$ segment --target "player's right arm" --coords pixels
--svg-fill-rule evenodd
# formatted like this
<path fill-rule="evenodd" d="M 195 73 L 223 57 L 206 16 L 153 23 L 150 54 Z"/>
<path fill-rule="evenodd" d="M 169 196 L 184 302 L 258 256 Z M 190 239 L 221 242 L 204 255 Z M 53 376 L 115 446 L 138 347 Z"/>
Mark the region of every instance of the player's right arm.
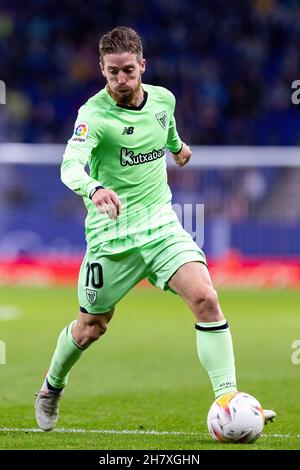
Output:
<path fill-rule="evenodd" d="M 121 214 L 121 205 L 117 195 L 114 191 L 101 187 L 95 188 L 95 190 L 91 192 L 90 198 L 100 213 L 106 213 L 110 219 L 116 220 L 117 216 Z"/>
<path fill-rule="evenodd" d="M 106 213 L 110 218 L 115 219 L 120 213 L 120 202 L 115 192 L 103 187 L 100 181 L 93 178 L 84 170 L 92 155 L 93 151 L 101 143 L 101 128 L 99 125 L 99 120 L 95 123 L 93 118 L 83 106 L 79 112 L 77 120 L 75 124 L 73 136 L 69 140 L 63 157 L 63 161 L 61 167 L 61 178 L 62 182 L 77 194 L 91 199 L 97 209 L 102 213 Z"/>

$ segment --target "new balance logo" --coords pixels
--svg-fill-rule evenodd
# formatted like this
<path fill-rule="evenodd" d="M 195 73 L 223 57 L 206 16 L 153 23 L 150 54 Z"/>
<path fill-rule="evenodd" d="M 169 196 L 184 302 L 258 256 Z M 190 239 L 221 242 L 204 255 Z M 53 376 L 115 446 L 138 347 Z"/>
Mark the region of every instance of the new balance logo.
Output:
<path fill-rule="evenodd" d="M 124 129 L 122 133 L 122 135 L 128 134 L 127 135 L 133 134 L 134 130 L 134 127 L 124 127 Z"/>

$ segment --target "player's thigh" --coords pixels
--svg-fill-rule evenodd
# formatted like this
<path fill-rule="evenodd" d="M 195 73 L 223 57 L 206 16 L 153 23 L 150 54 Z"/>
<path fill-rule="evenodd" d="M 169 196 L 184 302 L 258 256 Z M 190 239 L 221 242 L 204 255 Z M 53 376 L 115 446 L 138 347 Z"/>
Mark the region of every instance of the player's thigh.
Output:
<path fill-rule="evenodd" d="M 108 254 L 103 255 L 103 253 L 95 254 L 87 252 L 81 266 L 78 283 L 78 296 L 80 307 L 80 311 L 85 314 L 105 314 L 113 310 L 118 301 L 122 299 L 127 292 L 145 276 L 145 266 L 138 251 L 128 253 Z"/>
<path fill-rule="evenodd" d="M 157 287 L 166 290 L 170 289 L 174 292 L 179 293 L 177 290 L 172 288 L 169 281 L 180 268 L 188 263 L 192 263 L 198 266 L 198 271 L 205 268 L 207 271 L 206 264 L 206 259 L 204 253 L 187 232 L 182 227 L 179 223 L 170 234 L 165 235 L 145 247 L 143 253 L 147 261 L 148 269 L 148 280 Z"/>

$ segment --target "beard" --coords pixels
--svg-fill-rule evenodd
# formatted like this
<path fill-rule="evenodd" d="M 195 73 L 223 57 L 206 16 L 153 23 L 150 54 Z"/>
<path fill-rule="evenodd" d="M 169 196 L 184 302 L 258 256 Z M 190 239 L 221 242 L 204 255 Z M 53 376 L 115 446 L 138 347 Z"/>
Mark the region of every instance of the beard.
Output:
<path fill-rule="evenodd" d="M 113 97 L 117 102 L 118 104 L 123 105 L 130 105 L 133 101 L 135 95 L 135 91 L 131 89 L 127 89 L 129 90 L 124 90 L 115 92 Z"/>
<path fill-rule="evenodd" d="M 130 88 L 125 86 L 117 88 L 114 91 L 110 89 L 108 85 L 108 90 L 113 99 L 120 105 L 127 106 L 133 105 L 134 102 L 140 90 L 141 84 L 141 78 L 140 76 L 137 84 L 135 88 Z"/>

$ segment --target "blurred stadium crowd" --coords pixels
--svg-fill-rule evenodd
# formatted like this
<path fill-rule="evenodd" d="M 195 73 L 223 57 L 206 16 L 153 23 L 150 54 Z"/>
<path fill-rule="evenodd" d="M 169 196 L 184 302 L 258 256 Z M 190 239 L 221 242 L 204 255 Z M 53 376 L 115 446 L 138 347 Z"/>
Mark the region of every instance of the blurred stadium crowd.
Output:
<path fill-rule="evenodd" d="M 298 0 L 213 0 L 148 0 L 143 2 L 104 0 L 63 0 L 40 0 L 36 2 L 26 2 L 15 0 L 2 0 L 0 6 L 0 79 L 5 81 L 8 89 L 7 104 L 0 114 L 0 141 L 21 142 L 65 142 L 72 131 L 77 109 L 89 97 L 103 87 L 104 81 L 100 74 L 98 64 L 98 40 L 103 33 L 119 24 L 131 26 L 142 35 L 148 66 L 144 78 L 145 82 L 165 86 L 175 93 L 177 100 L 176 115 L 179 129 L 185 140 L 193 144 L 224 145 L 297 145 L 300 141 L 299 111 L 291 103 L 291 82 L 299 78 L 300 6 Z"/>

